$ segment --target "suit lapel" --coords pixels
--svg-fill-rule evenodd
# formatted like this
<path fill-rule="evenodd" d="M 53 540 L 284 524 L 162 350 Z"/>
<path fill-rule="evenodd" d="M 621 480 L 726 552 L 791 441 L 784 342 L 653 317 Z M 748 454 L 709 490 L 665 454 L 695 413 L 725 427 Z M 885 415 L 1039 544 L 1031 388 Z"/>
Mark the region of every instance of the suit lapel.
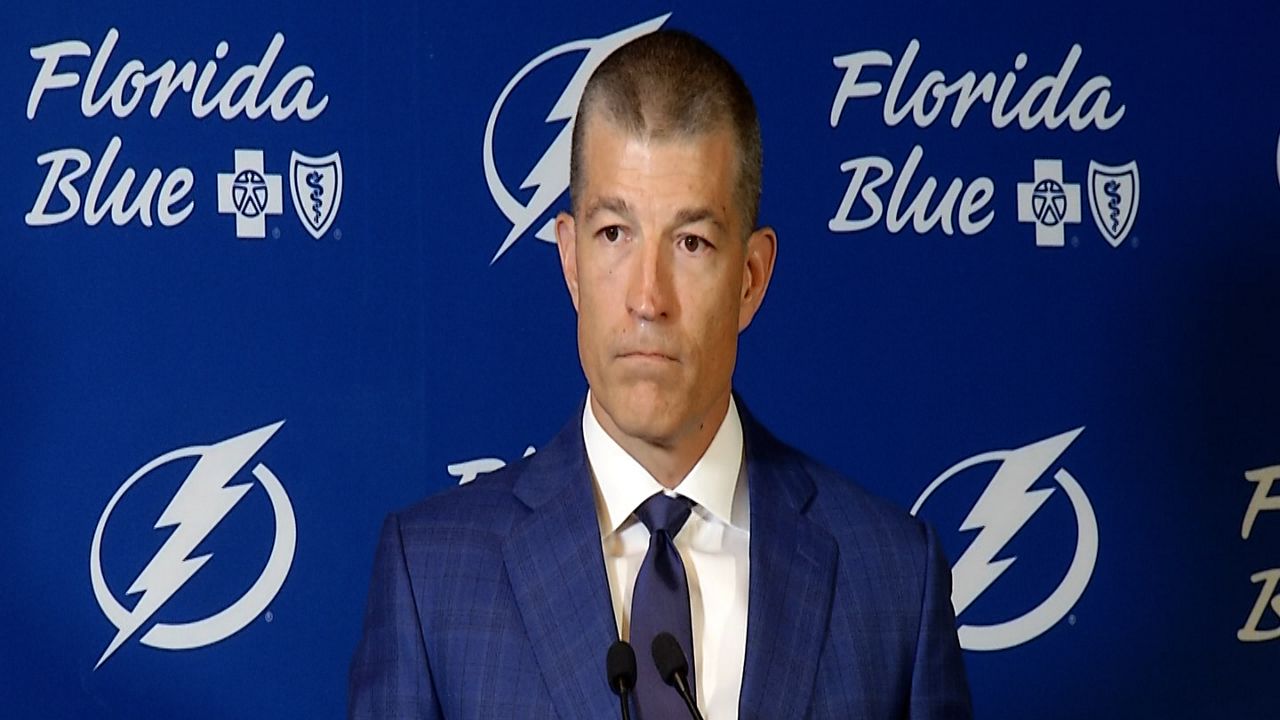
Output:
<path fill-rule="evenodd" d="M 802 716 L 811 703 L 819 659 L 828 629 L 835 585 L 838 549 L 833 537 L 803 514 L 816 489 L 793 452 L 781 444 L 745 412 L 740 400 L 751 505 L 749 595 L 745 667 L 739 706 L 739 718 L 770 718 Z"/>
<path fill-rule="evenodd" d="M 522 522 L 518 522 L 502 546 L 510 584 L 541 672 L 560 718 L 600 718 L 615 715 L 618 707 L 605 679 L 604 656 L 617 632 L 609 593 L 590 478 L 585 459 L 579 413 L 546 448 L 534 456 L 514 486 L 514 493 L 532 510 Z"/>

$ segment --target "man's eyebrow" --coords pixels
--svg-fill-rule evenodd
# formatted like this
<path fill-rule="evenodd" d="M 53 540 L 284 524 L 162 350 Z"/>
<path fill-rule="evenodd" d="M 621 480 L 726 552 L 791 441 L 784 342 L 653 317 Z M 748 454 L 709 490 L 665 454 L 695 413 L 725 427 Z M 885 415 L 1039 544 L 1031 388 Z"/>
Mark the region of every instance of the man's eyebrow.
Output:
<path fill-rule="evenodd" d="M 726 225 L 711 208 L 704 207 L 684 208 L 677 212 L 672 223 L 672 227 L 680 227 L 700 222 L 708 222 L 721 232 L 727 231 Z M 584 214 L 584 222 L 591 222 L 594 217 L 603 212 L 609 212 L 628 220 L 633 217 L 632 211 L 628 203 L 624 199 L 611 196 L 605 196 L 597 199 L 589 206 Z"/>
<path fill-rule="evenodd" d="M 719 218 L 710 208 L 702 207 L 691 208 L 683 209 L 677 212 L 673 225 L 678 227 L 705 221 L 710 223 L 722 232 L 726 231 L 725 225 Z"/>
<path fill-rule="evenodd" d="M 632 216 L 631 209 L 625 200 L 615 197 L 606 196 L 597 199 L 589 206 L 584 215 L 585 220 L 588 222 L 595 216 L 601 212 L 610 212 L 621 217 L 628 218 Z"/>

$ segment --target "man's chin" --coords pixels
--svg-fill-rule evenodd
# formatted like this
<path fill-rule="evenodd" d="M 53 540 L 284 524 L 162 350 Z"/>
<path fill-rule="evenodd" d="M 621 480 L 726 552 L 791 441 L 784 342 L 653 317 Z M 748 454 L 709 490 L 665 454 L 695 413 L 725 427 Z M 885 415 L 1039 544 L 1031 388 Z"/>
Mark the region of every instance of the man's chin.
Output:
<path fill-rule="evenodd" d="M 655 445 L 664 446 L 670 444 L 679 429 L 677 404 L 668 398 L 642 392 L 638 393 L 621 393 L 610 399 L 598 398 L 608 418 L 601 418 L 602 423 L 610 421 L 617 430 L 629 438 Z"/>

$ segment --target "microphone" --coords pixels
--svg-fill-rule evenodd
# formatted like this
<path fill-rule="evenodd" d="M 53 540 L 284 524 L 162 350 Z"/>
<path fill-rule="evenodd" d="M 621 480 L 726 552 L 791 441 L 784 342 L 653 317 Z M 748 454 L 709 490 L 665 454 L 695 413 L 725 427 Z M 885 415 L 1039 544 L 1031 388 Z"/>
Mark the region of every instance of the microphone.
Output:
<path fill-rule="evenodd" d="M 606 668 L 609 684 L 612 691 L 619 696 L 621 705 L 621 716 L 623 720 L 630 720 L 629 705 L 629 696 L 635 685 L 637 670 L 635 654 L 630 644 L 621 640 L 617 640 L 609 647 L 606 658 Z"/>
<path fill-rule="evenodd" d="M 668 632 L 661 632 L 654 639 L 651 646 L 652 656 L 660 676 L 666 682 L 674 687 L 684 701 L 694 720 L 703 720 L 690 691 L 687 680 L 688 666 L 686 657 L 676 638 Z"/>

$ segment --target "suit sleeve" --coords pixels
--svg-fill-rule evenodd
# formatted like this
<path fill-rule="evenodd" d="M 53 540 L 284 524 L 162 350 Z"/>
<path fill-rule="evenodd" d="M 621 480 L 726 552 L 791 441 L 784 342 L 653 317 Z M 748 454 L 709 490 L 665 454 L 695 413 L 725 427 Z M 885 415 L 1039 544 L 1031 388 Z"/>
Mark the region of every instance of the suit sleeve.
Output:
<path fill-rule="evenodd" d="M 970 720 L 973 716 L 969 691 L 957 634 L 951 596 L 951 572 L 932 529 L 926 525 L 924 529 L 926 542 L 926 570 L 919 631 L 913 670 L 909 719 L 914 720 Z"/>
<path fill-rule="evenodd" d="M 349 681 L 348 716 L 352 720 L 397 719 L 439 720 L 443 717 L 434 688 L 415 597 L 408 569 L 399 520 L 393 513 L 384 524 L 376 552 L 362 636 L 350 666 Z"/>

